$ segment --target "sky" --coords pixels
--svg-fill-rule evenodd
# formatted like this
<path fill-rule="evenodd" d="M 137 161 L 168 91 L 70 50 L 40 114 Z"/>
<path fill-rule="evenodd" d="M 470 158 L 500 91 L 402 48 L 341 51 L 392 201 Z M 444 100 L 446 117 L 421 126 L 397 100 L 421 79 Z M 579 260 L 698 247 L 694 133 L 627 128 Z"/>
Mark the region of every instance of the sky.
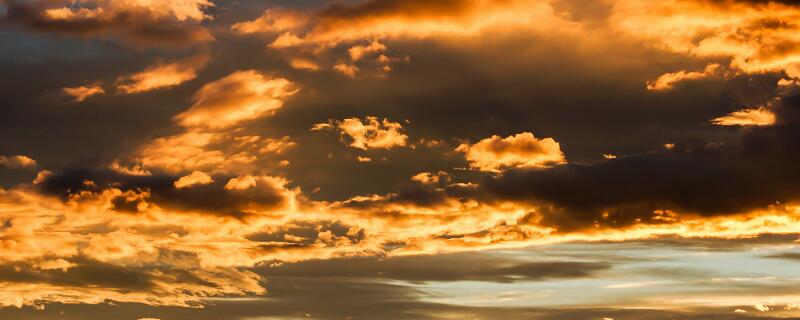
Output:
<path fill-rule="evenodd" d="M 800 85 L 800 3 L 783 0 L 0 0 L 0 309 L 0 319 L 129 320 L 463 319 L 668 320 L 800 319 Z"/>

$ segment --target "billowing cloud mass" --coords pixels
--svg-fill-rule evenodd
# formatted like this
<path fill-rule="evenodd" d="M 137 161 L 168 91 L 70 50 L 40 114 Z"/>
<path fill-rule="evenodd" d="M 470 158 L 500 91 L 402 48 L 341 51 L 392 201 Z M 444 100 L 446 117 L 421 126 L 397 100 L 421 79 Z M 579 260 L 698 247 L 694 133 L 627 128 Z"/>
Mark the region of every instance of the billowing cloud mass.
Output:
<path fill-rule="evenodd" d="M 215 5 L 208 0 L 169 0 L 161 1 L 139 0 L 91 0 L 69 1 L 64 0 L 48 1 L 35 0 L 31 1 L 7 0 L 7 8 L 2 20 L 18 24 L 40 31 L 90 36 L 118 36 L 124 40 L 139 44 L 154 45 L 170 45 L 209 41 L 214 39 L 208 31 L 198 25 L 198 23 L 209 18 L 205 11 Z"/>
<path fill-rule="evenodd" d="M 800 253 L 800 28 L 800 5 L 791 1 L 705 0 L 357 0 L 353 1 L 91 0 L 0 0 L 0 204 L 0 318 L 5 319 L 431 319 L 788 319 L 800 316 L 797 269 Z"/>
<path fill-rule="evenodd" d="M 672 73 L 667 73 L 660 76 L 655 80 L 647 83 L 647 88 L 654 91 L 667 90 L 673 88 L 674 85 L 683 81 L 701 79 L 713 76 L 716 73 L 720 66 L 717 64 L 711 64 L 701 71 L 684 71 L 684 70 Z"/>
<path fill-rule="evenodd" d="M 400 123 L 390 121 L 387 119 L 379 120 L 379 118 L 372 116 L 367 116 L 363 120 L 358 118 L 349 118 L 339 121 L 332 120 L 327 123 L 319 123 L 314 125 L 311 130 L 316 131 L 329 129 L 338 131 L 341 134 L 342 142 L 351 147 L 365 150 L 372 149 L 387 149 L 406 146 L 408 137 L 403 131 L 403 127 Z"/>
<path fill-rule="evenodd" d="M 172 87 L 191 80 L 195 79 L 197 71 L 205 66 L 209 59 L 208 55 L 200 55 L 183 60 L 171 63 L 166 63 L 160 62 L 150 67 L 145 70 L 131 75 L 118 78 L 115 85 L 117 90 L 123 93 L 132 94 Z"/>
<path fill-rule="evenodd" d="M 545 167 L 566 162 L 558 142 L 551 138 L 537 139 L 531 132 L 525 132 L 503 138 L 497 135 L 481 140 L 473 144 L 463 143 L 455 151 L 464 153 L 471 168 L 491 172 L 498 172 L 502 169 L 515 168 L 538 168 Z"/>

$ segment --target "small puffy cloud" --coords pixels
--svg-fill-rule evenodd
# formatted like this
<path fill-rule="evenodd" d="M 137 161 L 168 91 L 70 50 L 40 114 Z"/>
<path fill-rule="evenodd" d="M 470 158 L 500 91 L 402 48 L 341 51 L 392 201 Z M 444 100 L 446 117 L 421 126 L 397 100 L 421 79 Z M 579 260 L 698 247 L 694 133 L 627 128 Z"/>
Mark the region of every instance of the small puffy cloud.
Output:
<path fill-rule="evenodd" d="M 320 69 L 320 66 L 316 63 L 310 60 L 301 58 L 292 58 L 289 62 L 290 66 L 295 69 L 303 70 L 316 71 Z"/>
<path fill-rule="evenodd" d="M 0 166 L 4 166 L 11 169 L 23 169 L 34 168 L 37 166 L 37 162 L 33 159 L 24 155 L 15 155 L 13 156 L 0 156 Z"/>
<path fill-rule="evenodd" d="M 372 116 L 368 116 L 364 119 L 354 118 L 348 118 L 341 121 L 331 121 L 328 123 L 319 123 L 314 125 L 311 130 L 313 131 L 328 130 L 338 130 L 344 143 L 349 146 L 363 150 L 372 149 L 390 149 L 396 147 L 402 147 L 407 145 L 408 136 L 403 132 L 403 128 L 401 124 L 396 122 L 392 122 L 387 119 L 380 120 L 376 117 Z"/>
<path fill-rule="evenodd" d="M 441 171 L 435 174 L 428 172 L 422 172 L 415 175 L 411 177 L 411 181 L 414 181 L 426 185 L 438 184 L 442 181 L 449 181 L 450 177 L 448 173 L 443 171 Z"/>
<path fill-rule="evenodd" d="M 350 65 L 342 63 L 341 63 L 334 65 L 333 69 L 338 72 L 343 74 L 349 77 L 355 77 L 357 72 L 358 72 L 358 67 L 354 65 Z"/>
<path fill-rule="evenodd" d="M 67 87 L 62 89 L 63 93 L 71 97 L 74 102 L 81 102 L 92 96 L 103 94 L 105 94 L 105 90 L 101 86 L 95 85 L 91 85 L 89 86 Z"/>
<path fill-rule="evenodd" d="M 173 87 L 196 78 L 197 71 L 205 67 L 209 59 L 209 55 L 200 55 L 171 63 L 166 63 L 160 62 L 140 72 L 128 76 L 124 76 L 117 79 L 116 88 L 121 93 L 132 94 Z"/>
<path fill-rule="evenodd" d="M 243 176 L 230 179 L 224 188 L 227 190 L 245 190 L 256 186 L 257 183 L 255 177 L 248 175 Z"/>
<path fill-rule="evenodd" d="M 174 182 L 174 186 L 179 189 L 191 187 L 197 185 L 204 185 L 212 183 L 213 179 L 208 175 L 200 171 L 193 171 L 190 175 L 184 176 L 180 178 Z"/>
<path fill-rule="evenodd" d="M 689 80 L 697 80 L 713 76 L 721 66 L 718 64 L 709 64 L 703 71 L 687 71 L 683 70 L 672 73 L 667 73 L 662 75 L 654 81 L 648 81 L 647 85 L 647 89 L 653 91 L 661 91 L 671 89 L 677 83 Z"/>
<path fill-rule="evenodd" d="M 763 107 L 751 109 L 745 109 L 731 113 L 728 115 L 710 120 L 713 124 L 725 126 L 764 126 L 773 125 L 776 120 L 775 114 L 771 111 Z"/>
<path fill-rule="evenodd" d="M 176 116 L 178 123 L 185 127 L 205 127 L 213 129 L 226 128 L 247 120 L 252 120 L 276 111 L 283 106 L 284 99 L 295 94 L 297 90 L 291 81 L 285 79 L 266 76 L 253 70 L 235 72 L 223 78 L 204 85 L 195 95 L 195 104 L 186 111 Z"/>
<path fill-rule="evenodd" d="M 551 138 L 537 139 L 531 132 L 525 132 L 503 138 L 497 135 L 481 140 L 474 144 L 465 143 L 459 146 L 455 151 L 464 153 L 471 168 L 489 172 L 499 172 L 503 169 L 510 168 L 536 168 L 545 167 L 566 162 L 558 142 Z"/>
<path fill-rule="evenodd" d="M 361 45 L 354 46 L 348 49 L 348 53 L 352 61 L 356 61 L 370 54 L 380 52 L 386 50 L 386 46 L 374 39 L 370 44 L 365 46 Z"/>

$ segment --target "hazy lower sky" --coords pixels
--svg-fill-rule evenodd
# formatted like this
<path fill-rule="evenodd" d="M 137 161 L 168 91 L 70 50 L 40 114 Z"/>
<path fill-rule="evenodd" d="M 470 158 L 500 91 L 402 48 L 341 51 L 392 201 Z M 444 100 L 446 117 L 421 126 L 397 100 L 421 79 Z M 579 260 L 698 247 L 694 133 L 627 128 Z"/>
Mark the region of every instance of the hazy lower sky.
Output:
<path fill-rule="evenodd" d="M 0 319 L 131 320 L 437 319 L 506 320 L 800 319 L 800 88 L 800 3 L 783 0 L 350 0 L 346 1 L 166 0 L 0 0 Z"/>

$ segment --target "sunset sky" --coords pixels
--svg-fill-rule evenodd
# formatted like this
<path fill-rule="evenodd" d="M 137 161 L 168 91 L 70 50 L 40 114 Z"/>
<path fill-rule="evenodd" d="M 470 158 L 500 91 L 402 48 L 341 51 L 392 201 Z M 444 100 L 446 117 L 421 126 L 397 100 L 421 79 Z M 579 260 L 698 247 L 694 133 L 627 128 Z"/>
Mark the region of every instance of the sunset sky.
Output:
<path fill-rule="evenodd" d="M 800 2 L 785 0 L 0 0 L 0 320 L 293 320 L 298 319 L 464 320 L 659 320 L 800 319 Z"/>

